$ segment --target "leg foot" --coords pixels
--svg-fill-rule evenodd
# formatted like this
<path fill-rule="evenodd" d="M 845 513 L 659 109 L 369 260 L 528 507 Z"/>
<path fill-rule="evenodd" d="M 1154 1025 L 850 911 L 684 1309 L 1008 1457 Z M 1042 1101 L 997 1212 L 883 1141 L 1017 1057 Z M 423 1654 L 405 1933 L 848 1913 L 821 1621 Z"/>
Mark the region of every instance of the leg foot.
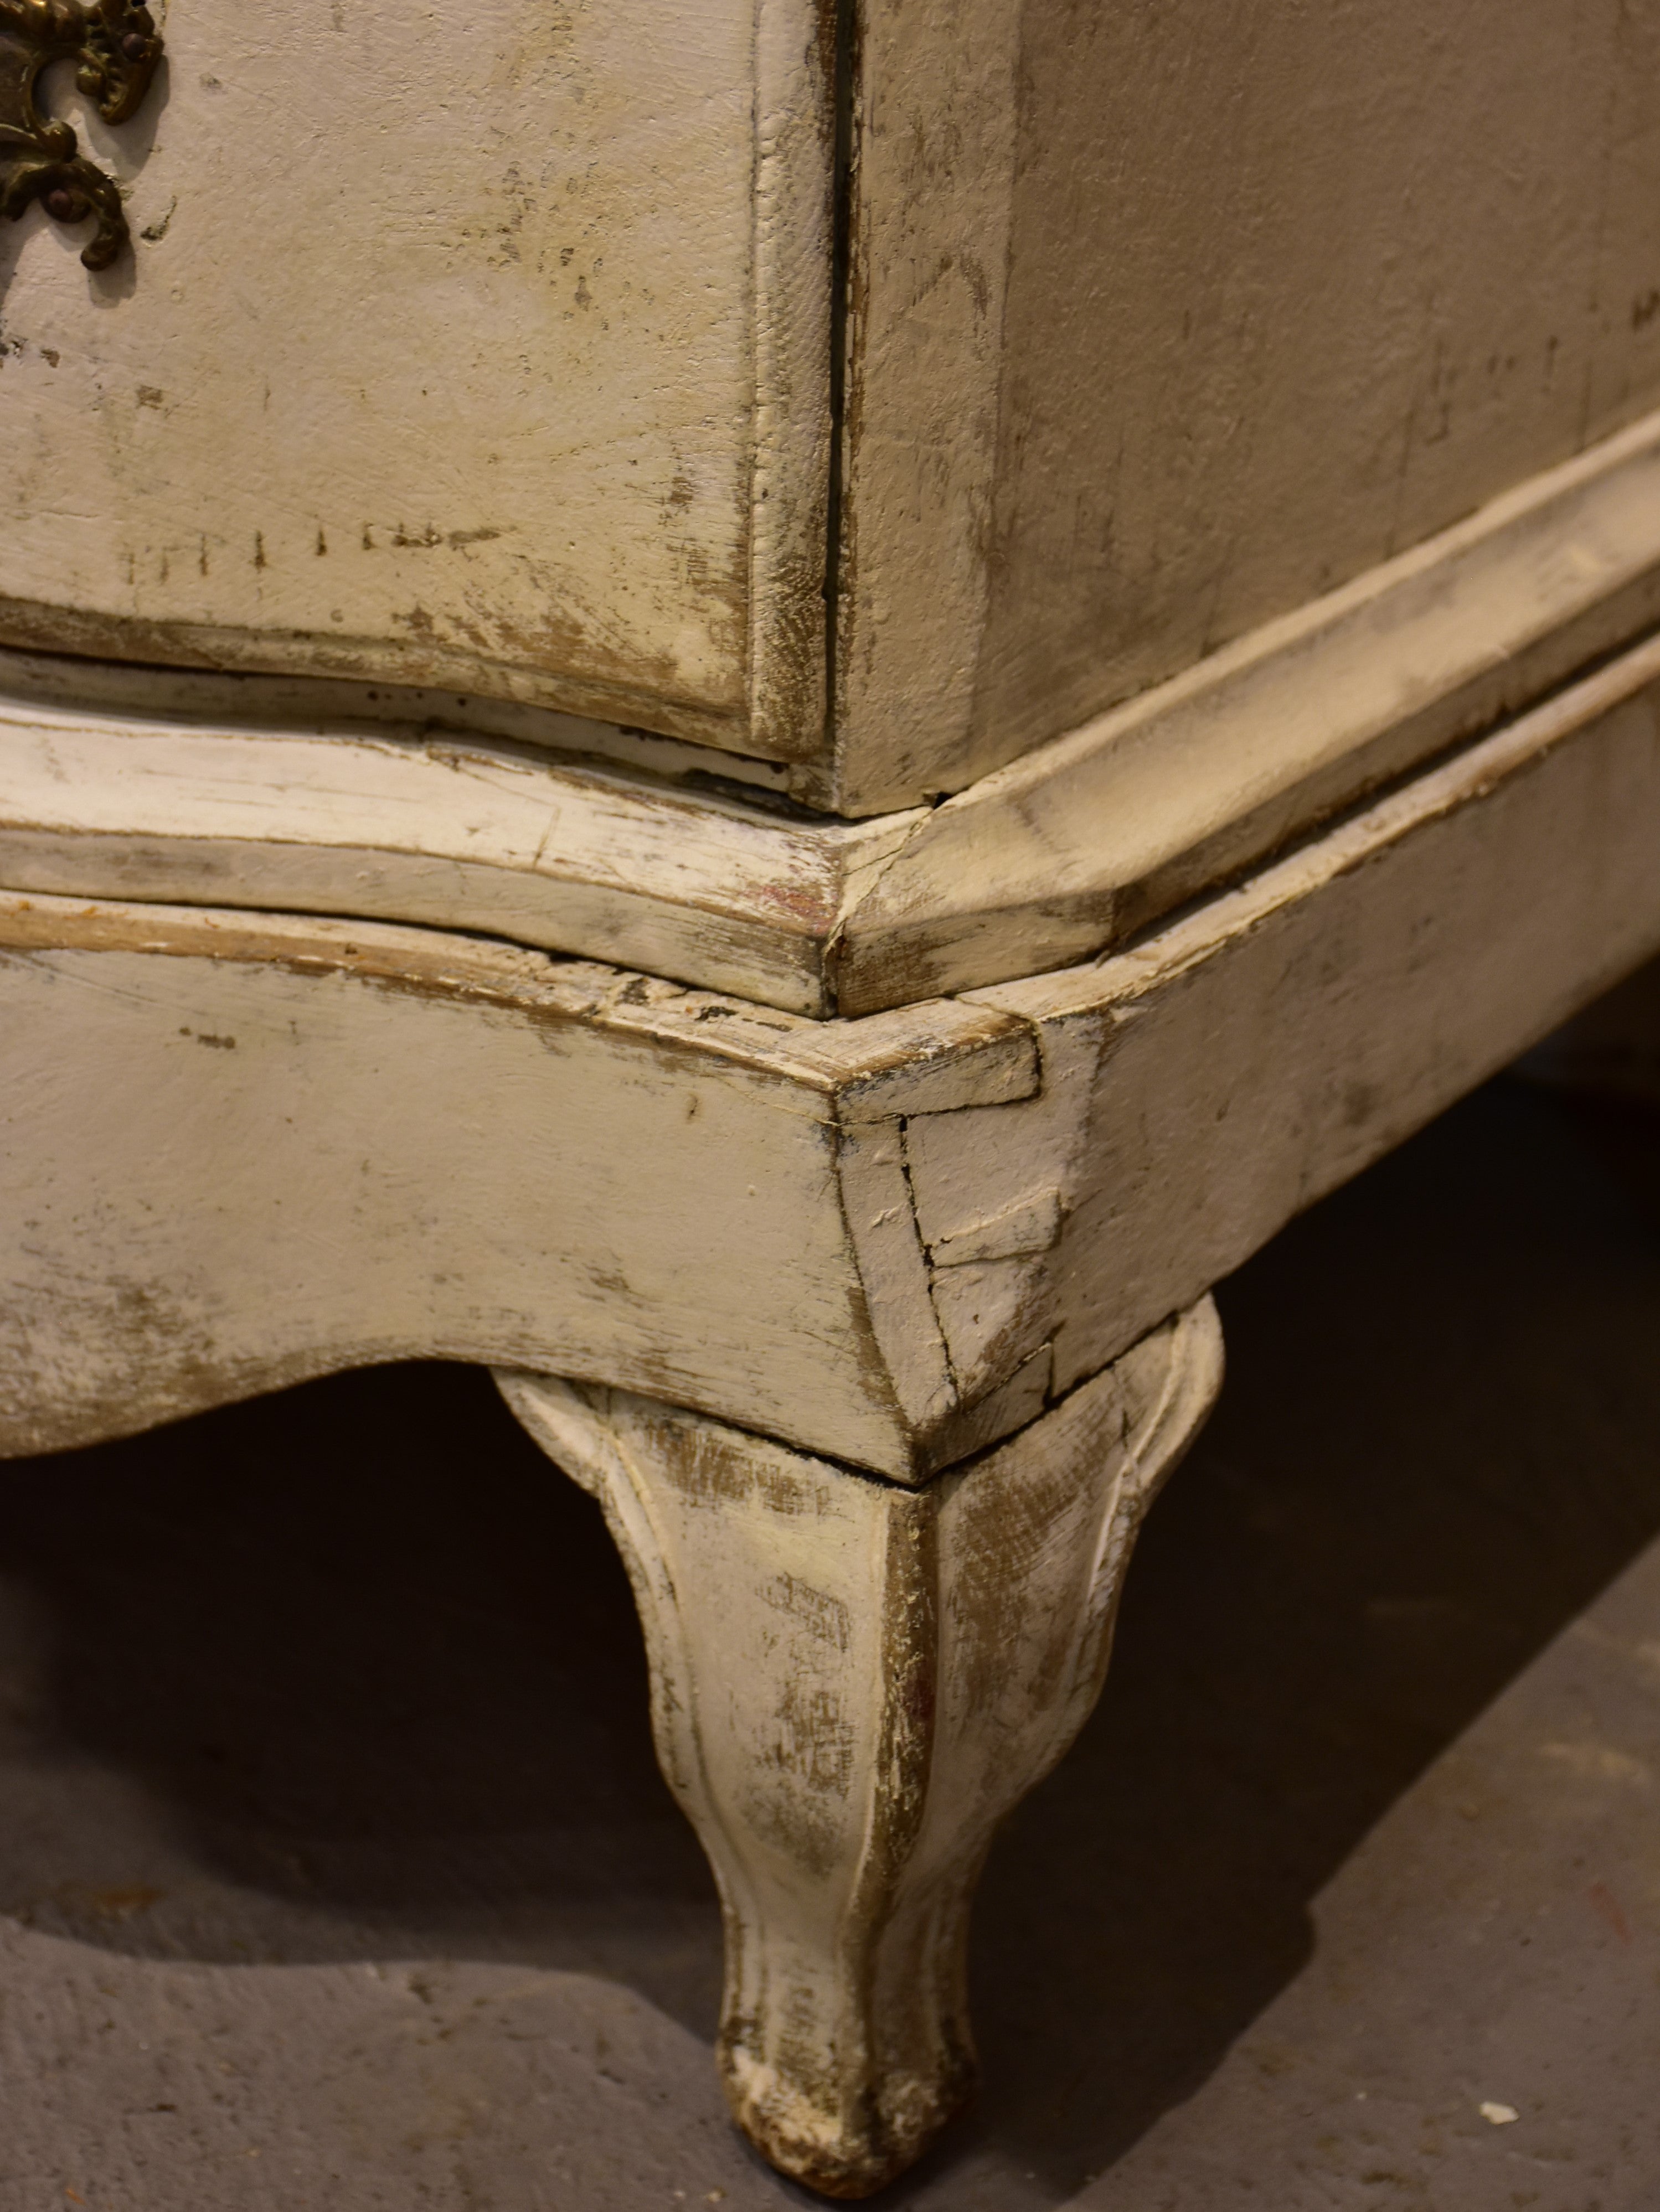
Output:
<path fill-rule="evenodd" d="M 708 1853 L 722 1895 L 728 1947 L 720 2063 L 739 2124 L 775 2166 L 831 2197 L 869 2195 L 909 2166 L 972 2090 L 976 2065 L 966 2011 L 965 1950 L 969 1900 L 997 1822 L 1059 1758 L 1096 1702 L 1123 1571 L 1142 1512 L 1207 1413 L 1220 1378 L 1220 1335 L 1209 1300 L 1154 1334 L 1012 1439 L 920 1492 L 903 1489 L 714 1422 L 625 1394 L 519 1374 L 499 1377 L 512 1408 L 559 1464 L 599 1498 L 629 1569 L 648 1644 L 659 1759 Z"/>

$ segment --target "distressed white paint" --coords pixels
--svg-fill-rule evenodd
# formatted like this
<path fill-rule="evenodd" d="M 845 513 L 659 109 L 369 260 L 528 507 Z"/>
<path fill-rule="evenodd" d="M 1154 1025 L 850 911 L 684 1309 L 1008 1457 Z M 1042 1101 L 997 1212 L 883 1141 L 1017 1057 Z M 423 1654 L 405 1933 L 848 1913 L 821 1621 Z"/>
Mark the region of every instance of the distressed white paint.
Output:
<path fill-rule="evenodd" d="M 11 896 L 1 901 L 0 1449 L 15 1454 L 88 1441 L 346 1364 L 437 1353 L 582 1379 L 510 1381 L 513 1401 L 553 1453 L 602 1496 L 629 1559 L 650 1639 L 660 1755 L 717 1868 L 731 1942 L 722 2058 L 739 2118 L 783 2169 L 848 2195 L 880 2185 L 918 2151 L 970 2083 L 961 1939 L 974 1875 L 994 1822 L 1064 1747 L 1098 1688 L 1118 1583 L 1140 1504 L 1207 1406 L 1219 1370 L 1208 1318 L 1158 1327 L 1316 1198 L 1660 946 L 1660 664 L 1645 647 L 1146 941 L 1098 964 L 853 1021 L 821 1022 L 605 969 L 419 929 Z"/>
<path fill-rule="evenodd" d="M 137 259 L 90 283 L 68 238 L 34 210 L 6 239 L 4 406 L 9 462 L 8 526 L 0 551 L 0 624 L 14 641 L 143 658 L 313 670 L 497 692 L 767 751 L 818 744 L 822 672 L 802 626 L 821 617 L 829 320 L 825 88 L 815 0 L 629 0 L 631 4 L 295 0 L 276 18 L 235 0 L 193 0 L 168 12 L 167 96 L 116 132 L 75 113 L 91 146 L 128 184 Z"/>
<path fill-rule="evenodd" d="M 909 2164 L 973 2086 L 965 1956 L 969 1903 L 994 1826 L 1064 1752 L 1099 1695 L 1122 1582 L 1142 1514 L 1207 1414 L 1222 1375 L 1220 1334 L 1208 1300 L 1093 1378 L 989 1456 L 913 1494 L 660 1403 L 522 1374 L 500 1376 L 508 1403 L 558 1463 L 599 1498 L 628 1566 L 647 1635 L 659 1760 L 706 1848 L 721 1887 L 728 1936 L 720 2062 L 737 2118 L 766 2155 L 785 2171 L 836 2197 L 866 2196 Z"/>
<path fill-rule="evenodd" d="M 788 815 L 693 777 L 715 757 L 666 744 L 597 761 L 602 728 L 562 717 L 554 731 L 563 757 L 537 746 L 535 718 L 498 708 L 478 727 L 446 732 L 443 699 L 399 693 L 378 701 L 380 726 L 346 720 L 342 686 L 270 690 L 206 678 L 195 719 L 188 675 L 155 679 L 148 712 L 114 712 L 119 684 L 37 662 L 0 672 L 18 696 L 0 702 L 0 881 L 38 890 L 347 913 L 469 928 L 639 968 L 805 1013 L 857 1013 L 1039 971 L 1097 951 L 1362 792 L 1529 700 L 1660 613 L 1660 417 L 1651 417 L 1426 545 L 929 811 L 912 810 L 856 824 Z M 100 690 L 100 712 L 75 705 L 76 684 Z"/>
<path fill-rule="evenodd" d="M 0 916 L 10 1048 L 3 1073 L 10 1187 L 33 1225 L 8 1248 L 9 1449 L 72 1442 L 330 1366 L 428 1351 L 562 1369 L 674 1399 L 912 1481 L 1032 1416 L 1051 1382 L 1064 1389 L 1240 1262 L 1298 1207 L 1360 1167 L 1660 945 L 1660 689 L 1648 653 L 1633 656 L 1138 948 L 1094 967 L 850 1022 L 819 1023 L 606 970 L 416 931 L 12 897 Z M 1049 1250 L 993 1249 L 1008 1218 L 1060 1231 Z"/>
<path fill-rule="evenodd" d="M 1280 846 L 1330 812 L 1528 703 L 1660 618 L 1660 416 L 1651 416 L 1587 455 L 1530 482 L 1434 539 L 976 784 L 927 816 L 848 909 L 835 978 L 843 1011 L 1029 975 L 1098 951 Z"/>
<path fill-rule="evenodd" d="M 1025 7 L 946 0 L 863 0 L 856 7 L 859 68 L 852 94 L 850 274 L 842 438 L 844 495 L 839 516 L 836 714 L 839 748 L 825 796 L 850 811 L 865 812 L 960 785 L 961 733 L 972 723 L 977 649 L 990 613 L 990 568 L 1014 174 L 1020 128 L 1017 87 Z"/>
<path fill-rule="evenodd" d="M 1237 1267 L 1293 1215 L 1370 1164 L 1660 950 L 1660 657 L 1651 646 L 1617 663 L 1228 894 L 1205 902 L 1136 948 L 1085 968 L 972 994 L 1038 1026 L 1047 1066 L 1043 1096 L 981 1122 L 975 1151 L 1020 1158 L 1024 1141 L 1007 1125 L 1029 1114 L 1034 1146 L 1072 1165 L 1061 1176 L 1065 1220 L 1044 1298 L 1059 1388 L 1089 1372 L 1164 1314 Z M 964 1188 L 959 1170 L 919 1122 L 908 1135 L 920 1214 L 927 1220 Z M 1098 1071 L 1049 1105 L 1050 1056 Z"/>
<path fill-rule="evenodd" d="M 24 1453 L 126 1431 L 331 1368 L 425 1353 L 550 1366 L 704 1407 L 912 1480 L 1017 1421 L 1028 1398 L 978 1407 L 915 1399 L 908 1316 L 883 1303 L 891 1252 L 916 1234 L 909 1210 L 879 1224 L 852 1203 L 838 1158 L 871 1125 L 1025 1095 L 1037 1079 L 1031 1030 L 1003 1014 L 953 1003 L 846 1030 L 611 970 L 417 930 L 10 896 L 0 902 L 0 1139 L 7 1233 L 0 1246 L 0 1450 Z"/>
<path fill-rule="evenodd" d="M 8 1206 L 22 1223 L 3 1247 L 7 1449 L 82 1441 L 339 1364 L 429 1352 L 554 1369 L 669 1399 L 912 1483 L 997 1439 L 1241 1262 L 1289 1217 L 1530 1044 L 1660 945 L 1660 667 L 1645 647 L 1138 946 L 1096 965 L 850 1021 L 819 1022 L 635 975 L 421 930 L 12 896 L 0 904 Z"/>
<path fill-rule="evenodd" d="M 828 515 L 827 10 L 806 0 L 457 8 L 297 0 L 277 30 L 221 0 L 170 18 L 172 103 L 104 154 L 131 181 L 140 263 L 92 286 L 38 213 L 9 237 L 3 383 L 14 495 L 0 559 L 0 629 L 62 649 L 457 688 L 373 732 L 281 704 L 266 727 L 157 678 L 143 713 L 15 702 L 1 714 L 0 977 L 7 1234 L 0 1249 L 0 1449 L 70 1444 L 344 1364 L 437 1352 L 586 1379 L 506 1378 L 522 1417 L 606 1504 L 647 1619 L 661 1758 L 716 1864 L 733 1938 L 721 2056 L 740 2120 L 784 2169 L 844 2195 L 877 2187 L 910 2160 L 969 2085 L 962 1930 L 992 1825 L 1065 1747 L 1098 1688 L 1122 1570 L 1144 1503 L 1205 1412 L 1220 1370 L 1205 1290 L 1279 1227 L 1660 943 L 1660 647 L 1647 646 L 1253 880 L 1094 968 L 1030 975 L 1110 944 L 1632 639 L 1660 611 L 1660 417 L 1541 477 L 1656 396 L 1657 15 L 1618 4 L 1335 15 L 1271 0 L 1242 32 L 1192 7 L 864 3 L 857 26 L 844 508 Z M 552 716 L 554 707 L 794 763 L 789 789 L 875 821 L 808 823 L 690 781 L 708 760 Z M 834 520 L 837 737 L 824 749 L 823 558 Z M 387 925 L 416 919 L 635 963 L 642 975 Z M 28 887 L 196 900 L 204 911 L 28 896 Z M 937 812 L 883 813 L 982 777 Z"/>
<path fill-rule="evenodd" d="M 828 706 L 825 607 L 830 549 L 830 362 L 833 312 L 836 0 L 752 0 L 755 14 L 753 226 L 754 459 L 747 520 L 750 702 L 742 748 L 787 757 L 816 756 L 824 745 Z M 689 20 L 701 27 L 702 9 Z"/>
<path fill-rule="evenodd" d="M 21 888 L 368 916 L 485 930 L 517 942 L 603 958 L 810 1014 L 827 1012 L 827 948 L 851 891 L 897 850 L 917 819 L 914 812 L 863 824 L 813 824 L 587 760 L 562 760 L 534 747 L 413 728 L 215 726 L 0 704 L 0 880 Z"/>
<path fill-rule="evenodd" d="M 276 31 L 234 0 L 197 0 L 169 16 L 167 97 L 113 133 L 68 101 L 91 148 L 130 187 L 137 258 L 92 281 L 39 210 L 0 239 L 11 501 L 0 560 L 0 634 L 33 647 L 482 690 L 792 762 L 798 797 L 863 816 L 955 791 L 1393 556 L 1636 417 L 1660 395 L 1660 266 L 1650 213 L 1660 183 L 1660 26 L 1651 6 L 1478 0 L 1451 19 L 1423 0 L 1371 16 L 1275 1 L 1239 27 L 1183 5 L 860 0 L 850 46 L 851 228 L 841 512 L 829 514 L 833 266 L 829 131 L 834 10 L 819 0 L 631 0 L 628 7 L 295 0 Z M 835 729 L 825 735 L 825 560 L 836 535 Z M 1259 764 L 1247 740 L 1217 787 L 1252 784 Z M 1341 801 L 1341 776 L 1309 787 L 1303 811 Z"/>
<path fill-rule="evenodd" d="M 858 145 L 835 803 L 859 812 L 955 789 L 1413 545 L 1660 400 L 1660 13 L 1649 0 L 1397 0 L 1387 8 L 1313 8 L 1289 0 L 1221 12 L 1208 0 L 859 1 Z"/>
<path fill-rule="evenodd" d="M 340 677 L 199 668 L 80 659 L 0 646 L 0 699 L 96 715 L 130 715 L 141 721 L 171 720 L 198 726 L 262 727 L 308 732 L 433 729 L 599 760 L 655 778 L 736 786 L 777 796 L 788 794 L 790 770 L 787 763 L 721 750 L 653 732 L 477 693 L 391 683 L 367 684 Z"/>

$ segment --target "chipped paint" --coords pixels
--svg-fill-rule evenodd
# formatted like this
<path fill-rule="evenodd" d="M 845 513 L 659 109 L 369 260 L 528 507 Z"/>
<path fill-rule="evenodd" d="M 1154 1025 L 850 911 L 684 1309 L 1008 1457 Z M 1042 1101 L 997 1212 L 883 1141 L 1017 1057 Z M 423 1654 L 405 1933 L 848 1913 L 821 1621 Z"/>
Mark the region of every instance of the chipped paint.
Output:
<path fill-rule="evenodd" d="M 146 270 L 114 315 L 100 310 L 38 226 L 21 239 L 7 317 L 32 349 L 13 398 L 8 531 L 0 554 L 0 634 L 14 643 L 138 659 L 443 684 L 665 730 L 723 748 L 798 754 L 822 742 L 822 716 L 770 645 L 822 610 L 824 362 L 804 317 L 778 304 L 820 264 L 812 212 L 824 154 L 815 88 L 818 0 L 764 0 L 759 48 L 753 0 L 715 0 L 690 23 L 673 0 L 643 0 L 623 17 L 588 0 L 548 10 L 516 0 L 433 15 L 413 43 L 368 11 L 298 0 L 275 41 L 233 0 L 199 0 L 167 25 L 172 64 L 166 132 L 131 150 L 128 190 Z M 297 167 L 289 155 L 296 112 L 319 157 Z"/>
<path fill-rule="evenodd" d="M 1105 1673 L 1116 1600 L 1142 1514 L 1206 1416 L 1220 1380 L 1220 1334 L 1208 1303 L 1155 1335 L 987 1457 L 912 1494 L 743 1431 L 630 1396 L 519 1373 L 499 1377 L 510 1406 L 556 1462 L 598 1496 L 626 1562 L 646 1632 L 659 1762 L 708 1851 L 722 1895 L 728 1941 L 719 2060 L 738 2121 L 775 2166 L 830 2197 L 861 2198 L 902 2172 L 971 2094 L 977 2069 L 968 2015 L 964 1951 L 969 1902 L 994 1826 L 1063 1752 L 1094 1703 Z M 710 1510 L 708 1475 L 721 1468 L 720 1510 Z"/>

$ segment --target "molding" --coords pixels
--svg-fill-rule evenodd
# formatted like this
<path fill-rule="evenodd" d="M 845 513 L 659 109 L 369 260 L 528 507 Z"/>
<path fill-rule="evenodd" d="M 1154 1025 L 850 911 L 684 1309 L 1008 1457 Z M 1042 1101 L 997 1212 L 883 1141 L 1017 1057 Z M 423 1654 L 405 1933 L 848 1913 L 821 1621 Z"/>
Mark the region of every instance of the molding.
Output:
<path fill-rule="evenodd" d="M 1039 1291 L 1027 1294 L 1032 1328 L 1052 1338 L 1057 1390 L 1116 1355 L 1150 1324 L 1233 1271 L 1297 1214 L 1383 1156 L 1660 952 L 1660 641 L 1652 641 L 1226 892 L 1202 902 L 1134 946 L 1095 964 L 978 991 L 970 1001 L 1033 1023 L 1043 1060 L 1043 1093 L 1006 1111 L 996 1140 L 1004 1173 L 979 1179 L 983 1204 L 1025 1184 L 1035 1152 L 1058 1159 L 1062 1229 Z M 913 1191 L 925 1240 L 938 1191 L 954 1188 L 958 1151 L 976 1139 L 960 1122 L 946 1148 L 919 1121 L 908 1133 Z"/>
<path fill-rule="evenodd" d="M 909 1483 L 921 1481 L 1040 1412 L 1048 1366 L 959 1388 L 951 1372 L 894 1139 L 899 1124 L 1019 1101 L 1038 1083 L 1033 1032 L 1018 1018 L 952 1000 L 845 1024 L 820 1023 L 615 969 L 434 931 L 310 918 L 0 895 L 0 1152 L 10 1233 L 0 1240 L 0 1455 L 70 1447 L 339 1368 L 425 1354 L 541 1369 L 664 1395 Z"/>
<path fill-rule="evenodd" d="M 684 781 L 694 790 L 739 786 L 766 805 L 790 802 L 791 771 L 784 763 L 696 744 L 635 726 L 587 717 L 483 694 L 402 683 L 370 684 L 337 676 L 194 668 L 33 652 L 0 646 L 0 708 L 40 707 L 73 717 L 88 714 L 146 725 L 155 723 L 372 737 L 382 732 L 437 732 L 529 748 L 539 757 L 601 763 L 654 781 Z"/>
<path fill-rule="evenodd" d="M 914 1485 L 1000 1439 L 1243 1261 L 1297 1212 L 1379 1156 L 1660 949 L 1660 641 L 1641 648 L 1248 880 L 1104 962 L 857 1019 L 822 1022 L 621 971 L 428 929 L 24 896 L 0 896 L 0 1145 L 21 1229 L 0 1244 L 0 1453 L 74 1446 L 343 1366 L 431 1355 L 553 1371 L 663 1399 Z"/>
<path fill-rule="evenodd" d="M 0 594 L 0 645 L 27 655 L 63 654 L 90 660 L 137 661 L 183 672 L 238 672 L 295 681 L 312 678 L 384 688 L 411 683 L 459 695 L 479 694 L 534 713 L 642 725 L 681 742 L 723 752 L 753 750 L 745 710 L 672 698 L 649 687 L 423 640 L 416 648 L 399 638 L 149 618 Z"/>
<path fill-rule="evenodd" d="M 743 763 L 756 786 L 709 776 L 711 756 L 569 720 L 551 723 L 427 694 L 386 694 L 379 727 L 345 719 L 346 687 L 268 684 L 238 694 L 234 678 L 102 672 L 73 664 L 12 660 L 0 711 L 0 878 L 20 890 L 283 908 L 429 923 L 614 962 L 809 1016 L 860 1015 L 1033 974 L 1099 955 L 1390 782 L 1537 701 L 1660 619 L 1660 414 L 1396 560 L 991 776 L 943 805 L 853 823 L 778 804 L 759 763 Z M 146 701 L 139 711 L 112 709 L 123 686 Z M 95 714 L 70 704 L 77 685 L 100 702 Z M 528 740 L 546 732 L 573 749 L 563 754 Z"/>
<path fill-rule="evenodd" d="M 812 823 L 598 762 L 561 761 L 533 747 L 410 727 L 289 729 L 102 716 L 0 703 L 0 879 L 15 889 L 349 915 L 486 932 L 520 944 L 599 958 L 807 1015 L 828 1011 L 827 959 L 843 902 L 898 847 L 918 817 L 912 814 L 864 824 Z"/>
<path fill-rule="evenodd" d="M 1413 550 L 984 779 L 933 811 L 870 889 L 850 902 L 837 957 L 837 1001 L 846 1012 L 1012 979 L 1098 954 L 1379 788 L 1531 704 L 1660 620 L 1660 413 L 1567 465 L 1541 476 Z"/>

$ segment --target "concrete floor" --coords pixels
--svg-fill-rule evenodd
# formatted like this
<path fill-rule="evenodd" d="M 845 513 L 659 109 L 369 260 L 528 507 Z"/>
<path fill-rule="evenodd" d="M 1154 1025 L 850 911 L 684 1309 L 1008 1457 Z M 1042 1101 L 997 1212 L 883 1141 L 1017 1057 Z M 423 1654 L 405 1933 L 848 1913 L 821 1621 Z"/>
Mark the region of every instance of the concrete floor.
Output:
<path fill-rule="evenodd" d="M 1654 2212 L 1660 2175 L 1660 1128 L 1499 1084 L 1304 1220 L 1221 1291 L 1232 1371 L 1218 1417 L 1155 1512 L 1130 1581 L 1112 1680 L 1085 1738 L 999 1843 L 982 1895 L 975 1964 L 987 2094 L 919 2172 L 879 2203 L 932 2212 Z M 762 2169 L 727 2126 L 709 2061 L 720 1937 L 708 1877 L 651 1763 L 641 1657 L 624 1582 L 592 1505 L 544 1468 L 476 1373 L 433 1367 L 343 1377 L 119 1446 L 0 1471 L 0 2211 L 611 2212 L 721 2203 L 739 2212 L 818 2203 Z"/>

